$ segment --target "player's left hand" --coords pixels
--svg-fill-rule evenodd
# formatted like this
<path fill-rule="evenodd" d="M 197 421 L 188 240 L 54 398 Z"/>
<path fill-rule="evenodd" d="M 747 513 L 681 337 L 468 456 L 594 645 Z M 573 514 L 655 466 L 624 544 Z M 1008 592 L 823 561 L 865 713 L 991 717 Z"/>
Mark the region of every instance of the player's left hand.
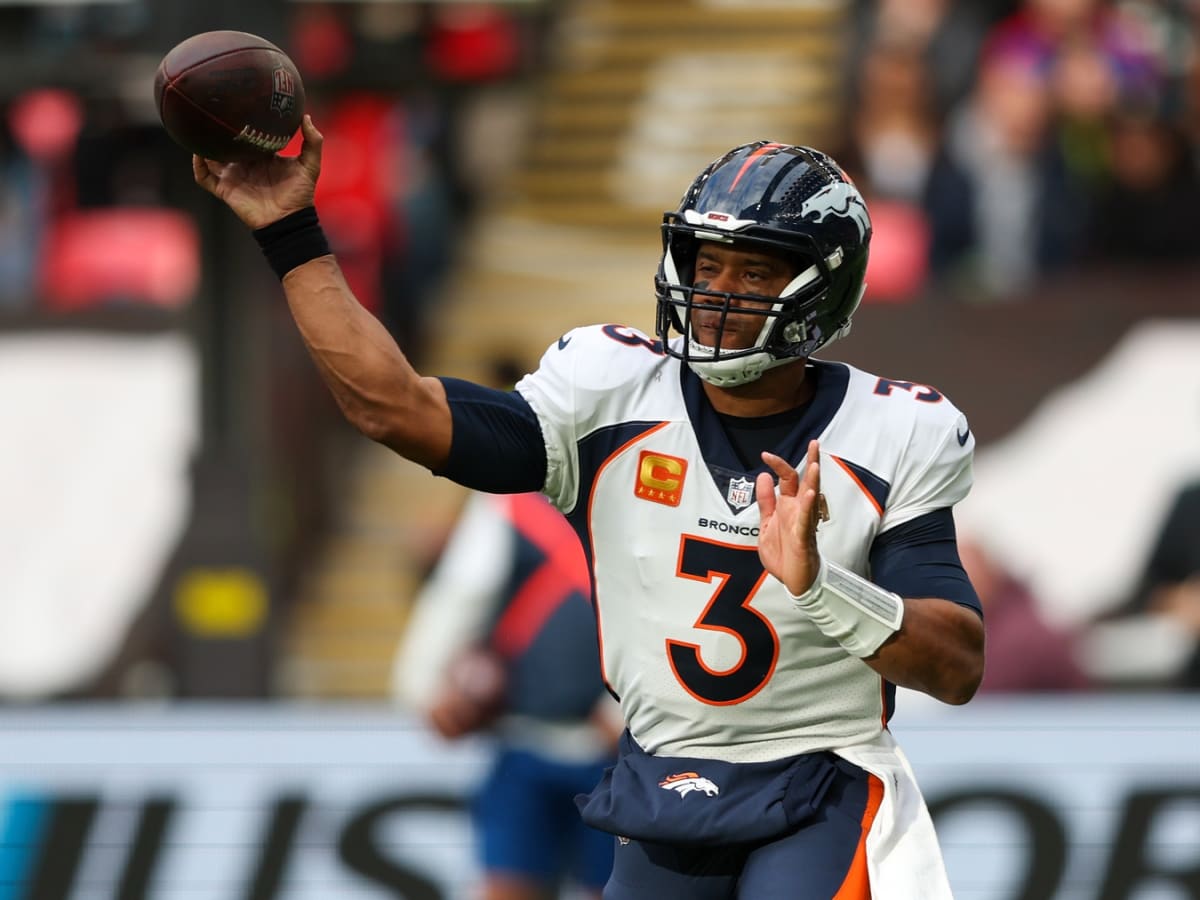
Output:
<path fill-rule="evenodd" d="M 809 445 L 801 472 L 784 459 L 772 453 L 764 452 L 762 458 L 778 477 L 778 495 L 771 474 L 760 473 L 756 482 L 756 495 L 760 513 L 759 557 L 766 570 L 781 581 L 793 595 L 803 594 L 811 585 L 819 571 L 820 559 L 816 538 L 819 512 L 820 481 L 819 444 L 815 439 Z"/>

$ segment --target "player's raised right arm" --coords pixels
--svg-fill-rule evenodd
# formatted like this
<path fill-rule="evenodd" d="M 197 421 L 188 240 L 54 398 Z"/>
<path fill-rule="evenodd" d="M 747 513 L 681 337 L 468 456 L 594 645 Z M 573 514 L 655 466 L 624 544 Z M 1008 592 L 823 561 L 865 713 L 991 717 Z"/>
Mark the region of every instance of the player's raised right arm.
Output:
<path fill-rule="evenodd" d="M 431 469 L 439 469 L 448 458 L 451 435 L 451 416 L 444 389 L 439 379 L 419 376 L 383 325 L 357 301 L 349 289 L 333 256 L 324 256 L 292 269 L 282 280 L 289 307 L 303 339 L 322 376 L 348 421 L 366 436 Z"/>
<path fill-rule="evenodd" d="M 261 228 L 283 225 L 285 234 L 272 236 L 263 249 L 280 275 L 290 310 L 308 350 L 346 418 L 365 435 L 430 468 L 438 468 L 448 459 L 452 418 L 441 381 L 422 377 L 413 369 L 387 330 L 352 294 L 333 255 L 312 248 L 321 237 L 312 208 L 316 183 L 320 172 L 322 135 L 305 115 L 301 155 L 293 158 L 277 157 L 254 163 L 219 163 L 194 157 L 193 168 L 196 183 L 224 202 L 263 241 Z"/>

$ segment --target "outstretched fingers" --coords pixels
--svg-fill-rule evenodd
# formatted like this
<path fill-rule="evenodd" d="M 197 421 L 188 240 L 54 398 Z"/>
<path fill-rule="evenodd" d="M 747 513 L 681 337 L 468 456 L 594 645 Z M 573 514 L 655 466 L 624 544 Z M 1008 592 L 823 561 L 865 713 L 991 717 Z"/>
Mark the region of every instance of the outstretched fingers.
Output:
<path fill-rule="evenodd" d="M 803 489 L 813 491 L 814 495 L 819 494 L 820 486 L 819 443 L 815 440 L 810 440 L 807 450 L 803 478 Z"/>
<path fill-rule="evenodd" d="M 820 485 L 819 460 L 819 442 L 813 439 L 808 446 L 804 463 L 800 472 L 784 459 L 776 454 L 765 451 L 761 454 L 763 460 L 777 475 L 779 482 L 779 491 L 782 496 L 800 496 L 804 490 L 812 490 L 819 493 Z"/>
<path fill-rule="evenodd" d="M 756 482 L 756 495 L 760 512 L 759 556 L 767 570 L 786 585 L 794 593 L 802 593 L 811 584 L 820 562 L 816 539 L 816 531 L 820 499 L 819 444 L 811 440 L 804 458 L 797 467 L 775 453 L 763 452 L 762 459 L 771 471 L 759 473 Z M 778 480 L 778 493 L 774 483 L 773 474 Z"/>
<path fill-rule="evenodd" d="M 815 439 L 809 443 L 804 461 L 799 471 L 779 455 L 768 452 L 761 453 L 763 459 L 779 479 L 779 498 L 795 498 L 798 504 L 794 527 L 797 537 L 803 540 L 810 540 L 815 531 L 819 509 L 820 483 L 819 443 Z M 778 503 L 768 474 L 761 473 L 756 486 L 756 493 L 759 500 L 761 514 L 764 519 L 774 513 Z"/>
<path fill-rule="evenodd" d="M 811 440 L 808 447 L 802 481 L 798 492 L 801 500 L 801 514 L 796 523 L 798 531 L 802 531 L 806 539 L 810 541 L 814 540 L 819 518 L 820 477 L 819 444 L 816 440 Z"/>
<path fill-rule="evenodd" d="M 800 483 L 800 476 L 796 469 L 784 459 L 776 454 L 765 451 L 762 454 L 762 459 L 775 473 L 778 478 L 780 496 L 796 496 L 798 492 Z"/>
<path fill-rule="evenodd" d="M 775 493 L 775 486 L 774 481 L 769 473 L 763 472 L 756 477 L 755 494 L 760 512 L 760 522 L 765 523 L 775 512 L 778 502 Z"/>

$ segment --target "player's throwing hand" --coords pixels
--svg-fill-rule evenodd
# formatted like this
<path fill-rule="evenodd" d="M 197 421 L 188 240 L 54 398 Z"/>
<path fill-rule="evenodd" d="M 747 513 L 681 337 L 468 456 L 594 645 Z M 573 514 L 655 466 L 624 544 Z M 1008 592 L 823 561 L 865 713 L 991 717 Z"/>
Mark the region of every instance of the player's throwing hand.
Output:
<path fill-rule="evenodd" d="M 762 452 L 762 457 L 779 478 L 778 496 L 769 473 L 760 473 L 757 478 L 756 493 L 761 518 L 758 550 L 760 558 L 767 571 L 781 581 L 792 595 L 802 595 L 816 578 L 821 563 L 816 540 L 819 510 L 820 485 L 819 444 L 814 440 L 809 443 L 802 473 L 798 471 L 783 458 L 769 452 Z"/>
<path fill-rule="evenodd" d="M 254 229 L 266 226 L 289 214 L 313 205 L 315 188 L 320 171 L 323 137 L 313 124 L 310 116 L 305 115 L 301 126 L 303 142 L 299 157 L 272 156 L 261 161 L 224 163 L 193 156 L 193 172 L 196 183 L 226 203 L 245 224 Z"/>

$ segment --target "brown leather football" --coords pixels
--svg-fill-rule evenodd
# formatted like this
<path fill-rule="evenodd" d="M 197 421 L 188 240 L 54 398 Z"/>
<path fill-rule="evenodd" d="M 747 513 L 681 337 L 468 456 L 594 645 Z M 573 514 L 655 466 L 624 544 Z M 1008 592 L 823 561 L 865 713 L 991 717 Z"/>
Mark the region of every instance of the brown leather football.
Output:
<path fill-rule="evenodd" d="M 169 135 L 184 148 L 203 157 L 223 162 L 256 160 L 271 156 L 288 144 L 300 125 L 306 103 L 302 79 L 290 58 L 277 46 L 253 34 L 229 30 L 199 33 L 179 43 L 163 57 L 155 76 L 155 98 L 161 120 Z"/>

